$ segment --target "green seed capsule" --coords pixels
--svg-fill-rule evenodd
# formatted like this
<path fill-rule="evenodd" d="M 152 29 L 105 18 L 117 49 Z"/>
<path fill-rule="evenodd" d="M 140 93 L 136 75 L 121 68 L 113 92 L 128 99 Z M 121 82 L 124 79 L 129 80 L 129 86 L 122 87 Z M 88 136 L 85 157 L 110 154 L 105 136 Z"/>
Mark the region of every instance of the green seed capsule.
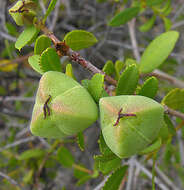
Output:
<path fill-rule="evenodd" d="M 32 119 L 30 128 L 32 133 L 37 136 L 45 137 L 50 138 L 61 138 L 66 136 L 73 135 L 83 130 L 88 127 L 97 120 L 98 116 L 98 110 L 97 106 L 92 98 L 88 92 L 78 83 L 71 78 L 62 73 L 54 71 L 49 71 L 44 74 L 41 79 L 39 85 L 36 98 L 36 102 L 33 109 Z"/>
<path fill-rule="evenodd" d="M 159 131 L 163 124 L 163 116 L 164 110 L 162 105 L 151 99 L 143 96 L 125 95 L 120 96 L 106 97 L 100 99 L 100 111 L 101 125 L 102 133 L 106 142 L 109 147 L 115 154 L 121 158 L 126 158 L 138 153 L 146 148 L 150 144 L 155 140 L 158 135 Z"/>
<path fill-rule="evenodd" d="M 12 17 L 16 23 L 17 25 L 21 26 L 25 24 L 26 25 L 32 25 L 33 23 L 33 21 L 36 15 L 36 12 L 35 11 L 37 7 L 35 2 L 34 2 L 30 0 L 19 0 L 10 10 L 9 8 L 9 12 Z"/>

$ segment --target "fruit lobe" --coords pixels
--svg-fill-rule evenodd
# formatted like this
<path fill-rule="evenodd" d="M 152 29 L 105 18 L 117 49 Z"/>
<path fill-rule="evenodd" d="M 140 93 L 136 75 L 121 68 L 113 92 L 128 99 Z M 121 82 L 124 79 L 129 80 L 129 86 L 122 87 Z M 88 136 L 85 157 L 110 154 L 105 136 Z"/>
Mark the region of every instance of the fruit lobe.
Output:
<path fill-rule="evenodd" d="M 88 92 L 78 83 L 71 78 L 62 73 L 54 71 L 49 71 L 44 74 L 40 80 L 39 86 L 36 97 L 36 101 L 33 110 L 32 118 L 30 127 L 31 131 L 34 135 L 49 138 L 62 138 L 66 136 L 73 135 L 83 130 L 88 127 L 97 120 L 98 116 L 98 110 L 96 105 L 94 101 Z M 48 105 L 50 111 L 50 115 L 47 114 L 44 120 L 44 112 L 43 108 L 50 94 L 51 98 L 47 105 Z"/>
<path fill-rule="evenodd" d="M 138 153 L 144 149 L 156 139 L 159 131 L 163 124 L 163 117 L 164 109 L 160 104 L 153 100 L 149 98 L 143 96 L 125 95 L 117 96 L 101 98 L 99 103 L 100 107 L 100 113 L 101 125 L 102 133 L 106 142 L 109 147 L 115 154 L 121 158 L 126 158 Z M 122 113 L 131 114 L 135 114 L 135 117 L 131 116 L 121 118 L 118 124 L 114 127 L 114 123 L 116 123 L 118 116 L 118 112 L 122 107 Z"/>

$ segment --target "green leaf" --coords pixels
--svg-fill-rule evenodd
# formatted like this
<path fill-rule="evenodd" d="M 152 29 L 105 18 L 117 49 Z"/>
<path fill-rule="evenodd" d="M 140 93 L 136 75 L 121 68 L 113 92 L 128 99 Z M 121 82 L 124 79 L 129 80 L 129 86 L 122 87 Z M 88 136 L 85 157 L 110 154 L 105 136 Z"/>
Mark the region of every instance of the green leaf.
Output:
<path fill-rule="evenodd" d="M 172 90 L 163 98 L 162 103 L 164 105 L 166 105 L 171 108 L 177 110 L 182 110 L 184 106 L 184 89 L 181 89 L 177 88 Z"/>
<path fill-rule="evenodd" d="M 165 147 L 163 159 L 164 163 L 168 165 L 167 166 L 171 164 L 173 162 L 171 160 L 173 156 L 174 151 L 175 153 L 174 147 L 171 143 L 171 141 L 168 141 Z"/>
<path fill-rule="evenodd" d="M 28 59 L 28 61 L 31 66 L 34 70 L 42 75 L 44 73 L 40 67 L 40 56 L 38 55 L 32 55 L 34 56 L 30 56 Z"/>
<path fill-rule="evenodd" d="M 127 66 L 131 66 L 129 65 L 135 64 L 136 66 L 137 62 L 137 61 L 133 59 L 127 58 L 125 62 L 126 67 Z"/>
<path fill-rule="evenodd" d="M 152 143 L 152 144 L 142 151 L 141 150 L 140 154 L 148 154 L 157 150 L 161 147 L 162 143 L 162 142 L 161 138 L 159 138 Z"/>
<path fill-rule="evenodd" d="M 86 175 L 78 181 L 76 185 L 79 186 L 85 183 L 90 179 L 93 177 L 89 175 Z"/>
<path fill-rule="evenodd" d="M 91 46 L 98 42 L 97 41 L 96 37 L 91 33 L 87 31 L 83 30 L 74 30 L 70 32 L 65 35 L 64 40 L 66 43 L 71 49 L 76 51 L 79 50 L 90 47 Z"/>
<path fill-rule="evenodd" d="M 32 170 L 29 170 L 29 172 L 26 172 L 25 175 L 22 180 L 23 180 L 24 183 L 29 184 L 27 183 L 32 183 L 34 174 L 34 169 L 30 169 Z"/>
<path fill-rule="evenodd" d="M 155 22 L 156 18 L 156 15 L 154 15 L 147 21 L 145 22 L 147 23 L 145 23 L 139 27 L 139 30 L 142 32 L 146 32 L 150 30 L 153 26 Z"/>
<path fill-rule="evenodd" d="M 104 186 L 102 189 L 103 190 L 118 190 L 122 181 L 123 178 L 125 177 L 128 167 L 126 164 L 125 166 L 123 166 L 118 169 L 109 177 Z"/>
<path fill-rule="evenodd" d="M 86 89 L 88 90 L 89 85 L 90 81 L 91 80 L 85 79 L 81 81 L 82 86 Z"/>
<path fill-rule="evenodd" d="M 113 62 L 110 60 L 108 60 L 105 64 L 103 68 L 103 72 L 104 72 L 106 73 L 104 74 L 111 75 L 116 72 L 115 71 L 115 70 Z"/>
<path fill-rule="evenodd" d="M 111 155 L 107 155 L 109 156 L 102 155 L 94 156 L 95 163 L 98 167 L 98 170 L 102 172 L 104 175 L 107 174 L 112 171 L 120 167 L 121 165 L 121 159 L 115 155 L 113 154 Z"/>
<path fill-rule="evenodd" d="M 89 179 L 93 177 L 94 176 L 90 175 L 84 171 L 82 169 L 86 169 L 86 167 L 82 165 L 77 165 L 82 168 L 80 169 L 81 168 L 75 167 L 74 168 L 74 176 L 78 179 L 79 179 L 76 185 L 78 186 L 83 184 L 89 180 Z"/>
<path fill-rule="evenodd" d="M 172 1 L 171 0 L 167 0 L 164 7 L 158 11 L 162 12 L 164 15 L 168 15 L 168 11 L 170 14 L 170 12 L 172 8 L 171 4 L 172 6 Z"/>
<path fill-rule="evenodd" d="M 65 74 L 70 77 L 74 79 L 75 81 L 76 79 L 73 73 L 73 69 L 71 64 L 67 64 L 66 67 L 66 69 Z"/>
<path fill-rule="evenodd" d="M 143 85 L 139 91 L 138 95 L 147 96 L 145 97 L 153 98 L 155 97 L 158 90 L 158 82 L 157 78 L 153 77 L 148 78 L 146 81 L 145 81 Z"/>
<path fill-rule="evenodd" d="M 38 55 L 42 54 L 43 51 L 47 49 L 47 48 L 51 46 L 51 42 L 50 38 L 46 37 L 48 36 L 42 35 L 38 37 L 35 43 L 34 50 L 34 54 L 38 54 Z"/>
<path fill-rule="evenodd" d="M 17 36 L 18 34 L 17 29 L 14 25 L 9 22 L 7 22 L 5 23 L 6 29 L 7 29 L 9 34 L 13 36 Z"/>
<path fill-rule="evenodd" d="M 83 171 L 76 167 L 74 167 L 74 174 L 75 178 L 80 179 L 87 175 L 88 174 L 84 171 Z M 80 166 L 78 163 L 78 167 L 79 166 L 82 168 L 87 168 L 85 166 L 80 164 Z"/>
<path fill-rule="evenodd" d="M 164 0 L 146 0 L 146 5 L 149 6 L 153 6 L 161 4 Z"/>
<path fill-rule="evenodd" d="M 132 8 L 128 8 L 122 11 L 113 17 L 111 21 L 109 23 L 110 26 L 119 26 L 124 24 L 131 20 L 133 18 L 137 16 L 139 12 L 140 8 L 138 7 L 130 7 Z"/>
<path fill-rule="evenodd" d="M 69 150 L 64 147 L 62 147 L 58 149 L 57 154 L 57 158 L 61 165 L 68 168 L 72 167 L 72 165 L 73 165 L 75 161 L 73 156 L 70 152 Z"/>
<path fill-rule="evenodd" d="M 39 158 L 43 156 L 44 156 L 45 152 L 44 150 L 38 149 L 30 149 L 32 150 L 27 150 L 20 154 L 21 155 L 17 158 L 20 160 L 25 160 L 35 158 Z"/>
<path fill-rule="evenodd" d="M 98 161 L 105 162 L 118 158 L 121 159 L 118 157 L 113 153 L 112 154 L 104 155 L 96 155 L 94 156 L 94 160 Z"/>
<path fill-rule="evenodd" d="M 57 71 L 61 72 L 62 70 L 60 60 L 60 58 L 56 52 L 53 48 L 47 48 L 41 55 L 40 61 L 40 65 L 41 69 L 45 72 L 50 71 Z"/>
<path fill-rule="evenodd" d="M 84 136 L 82 132 L 81 132 L 77 134 L 77 141 L 78 145 L 82 152 L 83 151 L 84 151 L 85 146 L 84 141 Z"/>
<path fill-rule="evenodd" d="M 106 155 L 110 155 L 114 153 L 110 150 L 110 149 L 106 144 L 102 134 L 101 132 L 98 142 L 101 154 Z"/>
<path fill-rule="evenodd" d="M 121 159 L 117 157 L 116 158 L 105 162 L 103 161 L 99 161 L 99 169 L 104 175 L 108 174 L 121 166 Z"/>
<path fill-rule="evenodd" d="M 160 129 L 160 130 L 158 134 L 158 138 L 161 138 L 162 142 L 163 143 L 167 142 L 170 136 L 167 124 L 164 122 L 163 121 L 163 125 Z"/>
<path fill-rule="evenodd" d="M 15 44 L 15 46 L 19 51 L 26 45 L 32 42 L 33 38 L 34 40 L 35 38 L 39 32 L 39 31 L 36 27 L 32 25 L 33 26 L 30 26 L 24 29 L 24 30 L 20 35 L 17 40 Z"/>
<path fill-rule="evenodd" d="M 171 29 L 172 25 L 172 21 L 168 18 L 165 17 L 163 18 L 165 30 L 168 31 Z"/>
<path fill-rule="evenodd" d="M 139 75 L 138 69 L 136 65 L 135 64 L 131 64 L 133 65 L 128 66 L 121 75 L 119 80 L 118 81 L 117 87 L 116 90 L 116 95 L 126 95 L 133 94 L 136 89 L 138 83 Z"/>
<path fill-rule="evenodd" d="M 175 136 L 176 134 L 176 130 L 171 120 L 167 114 L 164 114 L 164 120 L 168 128 L 169 132 L 172 136 Z"/>
<path fill-rule="evenodd" d="M 160 66 L 165 60 L 169 55 L 174 48 L 174 47 L 179 36 L 179 33 L 176 31 L 170 31 L 165 33 L 164 33 L 159 36 L 152 41 L 145 50 L 141 58 L 140 62 L 140 66 L 139 68 L 141 73 L 148 73 L 152 71 L 156 68 Z"/>
<path fill-rule="evenodd" d="M 90 81 L 88 88 L 88 90 L 92 96 L 95 100 L 97 103 L 102 96 L 103 89 L 104 83 L 104 75 L 98 73 L 94 75 Z"/>
<path fill-rule="evenodd" d="M 51 1 L 45 14 L 43 19 L 43 23 L 44 23 L 49 15 L 53 10 L 54 9 L 57 2 L 57 0 L 51 0 Z"/>
<path fill-rule="evenodd" d="M 118 60 L 115 62 L 115 66 L 116 78 L 118 80 L 120 76 L 120 73 L 124 65 L 124 63 L 122 61 Z"/>
<path fill-rule="evenodd" d="M 165 5 L 165 6 L 162 11 L 162 13 L 166 16 L 167 16 L 171 13 L 172 9 L 172 1 L 170 0 L 168 0 L 166 4 Z"/>

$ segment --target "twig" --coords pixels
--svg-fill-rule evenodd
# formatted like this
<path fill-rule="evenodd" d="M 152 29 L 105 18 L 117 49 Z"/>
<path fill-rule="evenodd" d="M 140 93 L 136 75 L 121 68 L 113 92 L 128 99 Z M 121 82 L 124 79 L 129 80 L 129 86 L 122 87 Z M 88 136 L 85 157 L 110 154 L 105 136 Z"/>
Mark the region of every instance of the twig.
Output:
<path fill-rule="evenodd" d="M 173 189 L 175 190 L 179 190 L 178 186 L 177 188 L 176 185 L 162 172 L 158 166 L 156 166 L 155 169 L 157 173 L 165 183 Z M 149 160 L 148 163 L 149 164 L 152 166 L 153 164 L 152 160 Z"/>
<path fill-rule="evenodd" d="M 10 41 L 16 42 L 17 39 L 14 37 L 13 37 L 10 35 L 4 32 L 0 31 L 0 35 L 1 37 Z"/>
<path fill-rule="evenodd" d="M 54 13 L 52 21 L 50 26 L 49 28 L 52 32 L 54 29 L 58 18 L 59 12 L 59 10 L 61 2 L 62 1 L 58 0 L 56 4 L 55 9 L 53 12 Z"/>
<path fill-rule="evenodd" d="M 175 86 L 180 88 L 184 88 L 184 82 L 180 80 L 179 80 L 176 78 L 167 74 L 168 73 L 165 73 L 157 69 L 156 70 L 150 73 L 142 75 L 143 76 L 154 76 L 160 79 L 162 79 L 167 81 Z"/>
<path fill-rule="evenodd" d="M 8 109 L 4 109 L 1 111 L 0 109 L 0 113 L 15 117 L 26 119 L 28 119 L 26 120 L 30 119 L 30 116 L 26 114 L 9 111 Z"/>
<path fill-rule="evenodd" d="M 179 144 L 179 149 L 181 161 L 179 162 L 181 162 L 181 166 L 184 167 L 184 148 L 182 138 L 182 133 L 180 129 L 177 133 L 177 137 Z"/>
<path fill-rule="evenodd" d="M 105 176 L 105 179 L 97 186 L 92 190 L 101 190 L 101 189 L 105 184 L 109 177 L 108 175 L 106 178 Z"/>
<path fill-rule="evenodd" d="M 137 160 L 133 161 L 135 162 L 136 166 L 140 168 L 141 171 L 142 169 L 142 172 L 148 176 L 148 178 L 152 179 L 152 173 L 138 162 Z M 169 190 L 169 188 L 161 182 L 158 178 L 159 177 L 155 177 L 155 183 L 163 190 Z"/>
<path fill-rule="evenodd" d="M 175 14 L 171 20 L 172 20 L 173 23 L 178 17 L 182 12 L 183 14 L 184 4 L 183 3 L 178 6 L 179 8 L 180 9 L 176 10 Z"/>
<path fill-rule="evenodd" d="M 73 12 L 71 9 L 70 1 L 68 0 L 62 0 L 63 2 L 64 5 L 65 3 L 67 15 L 67 19 L 69 16 L 70 18 Z"/>
<path fill-rule="evenodd" d="M 127 179 L 128 172 L 126 172 L 125 176 L 124 176 L 122 181 L 120 185 L 118 190 L 123 190 L 126 183 Z"/>
<path fill-rule="evenodd" d="M 140 171 L 141 171 L 139 167 L 136 167 L 136 168 L 133 181 L 133 185 L 132 190 L 134 190 L 138 189 L 137 185 L 138 179 L 138 175 L 139 177 Z"/>
<path fill-rule="evenodd" d="M 86 59 L 81 56 L 80 55 L 80 54 L 70 49 L 68 50 L 66 55 L 71 59 L 69 60 L 76 62 L 81 65 L 88 70 L 95 74 L 95 73 L 99 73 L 105 75 L 105 79 L 105 80 L 111 84 L 116 85 L 117 83 L 118 82 L 111 77 L 107 75 L 102 71 L 96 67 L 90 62 L 86 60 Z M 52 33 L 54 32 L 49 31 L 45 26 L 41 26 L 41 29 L 45 34 L 46 35 L 50 38 L 55 46 L 56 47 L 61 44 L 61 41 Z M 63 52 L 60 53 L 63 54 Z"/>
<path fill-rule="evenodd" d="M 176 29 L 176 28 L 184 25 L 184 21 L 183 20 L 178 22 L 174 24 L 173 23 L 172 29 Z"/>
<path fill-rule="evenodd" d="M 128 177 L 127 185 L 126 186 L 126 190 L 131 190 L 132 188 L 132 181 L 134 176 L 135 162 L 134 163 L 135 157 L 132 157 L 129 161 Z"/>
<path fill-rule="evenodd" d="M 136 19 L 135 18 L 133 19 L 128 23 L 129 33 L 130 37 L 133 50 L 134 55 L 137 61 L 140 61 L 140 55 L 137 43 L 135 32 L 135 23 Z"/>
<path fill-rule="evenodd" d="M 21 189 L 22 187 L 17 183 L 19 182 L 17 182 L 13 179 L 4 173 L 0 171 L 0 176 L 4 178 L 10 182 L 11 184 L 17 186 Z"/>
<path fill-rule="evenodd" d="M 68 52 L 68 54 L 67 54 L 70 59 L 75 62 L 76 62 L 81 65 L 88 70 L 95 74 L 95 73 L 99 73 L 105 75 L 105 79 L 105 80 L 111 84 L 116 85 L 117 83 L 118 82 L 111 77 L 107 75 L 106 76 L 105 73 L 96 67 L 90 62 L 85 59 L 81 56 L 80 55 L 79 53 L 75 52 L 74 51 L 70 49 Z"/>
<path fill-rule="evenodd" d="M 19 140 L 14 142 L 15 143 L 9 144 L 0 149 L 0 153 L 1 152 L 6 149 L 14 147 L 23 143 L 27 143 L 27 142 L 35 140 L 37 138 L 34 136 L 30 136 L 32 137 L 29 137 L 22 139 Z"/>
<path fill-rule="evenodd" d="M 40 6 L 44 15 L 46 12 L 46 8 L 43 0 L 41 0 L 39 1 L 40 5 Z M 50 17 L 48 17 L 46 23 L 47 21 L 48 26 L 49 25 L 51 24 Z"/>
<path fill-rule="evenodd" d="M 184 114 L 178 111 L 174 110 L 170 108 L 165 105 L 164 107 L 165 113 L 178 117 L 184 120 Z"/>
<path fill-rule="evenodd" d="M 23 97 L 12 96 L 2 97 L 0 95 L 0 102 L 8 102 L 17 101 L 28 102 L 33 103 L 35 100 L 35 98 Z"/>

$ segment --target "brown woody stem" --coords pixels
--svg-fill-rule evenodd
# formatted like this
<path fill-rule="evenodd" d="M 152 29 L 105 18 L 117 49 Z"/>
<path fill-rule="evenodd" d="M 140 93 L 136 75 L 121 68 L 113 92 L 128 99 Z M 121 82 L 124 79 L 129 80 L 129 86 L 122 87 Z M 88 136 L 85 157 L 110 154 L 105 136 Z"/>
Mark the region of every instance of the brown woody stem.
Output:
<path fill-rule="evenodd" d="M 178 111 L 174 110 L 170 108 L 165 105 L 164 107 L 165 113 L 169 114 L 182 119 L 183 121 L 184 119 L 184 114 Z"/>
<path fill-rule="evenodd" d="M 84 58 L 78 53 L 69 48 L 68 47 L 68 50 L 66 45 L 64 48 L 66 50 L 68 51 L 61 51 L 64 49 L 62 48 L 59 49 L 56 47 L 61 46 L 62 42 L 53 34 L 54 33 L 50 31 L 42 24 L 38 23 L 38 25 L 40 28 L 44 33 L 46 35 L 51 39 L 53 43 L 56 48 L 57 52 L 59 56 L 68 56 L 71 61 L 76 62 L 82 66 L 86 69 L 95 74 L 98 73 L 105 75 L 105 79 L 107 82 L 111 84 L 116 86 L 118 82 L 111 77 L 107 75 L 102 71 L 96 67 L 90 62 L 88 61 Z"/>

